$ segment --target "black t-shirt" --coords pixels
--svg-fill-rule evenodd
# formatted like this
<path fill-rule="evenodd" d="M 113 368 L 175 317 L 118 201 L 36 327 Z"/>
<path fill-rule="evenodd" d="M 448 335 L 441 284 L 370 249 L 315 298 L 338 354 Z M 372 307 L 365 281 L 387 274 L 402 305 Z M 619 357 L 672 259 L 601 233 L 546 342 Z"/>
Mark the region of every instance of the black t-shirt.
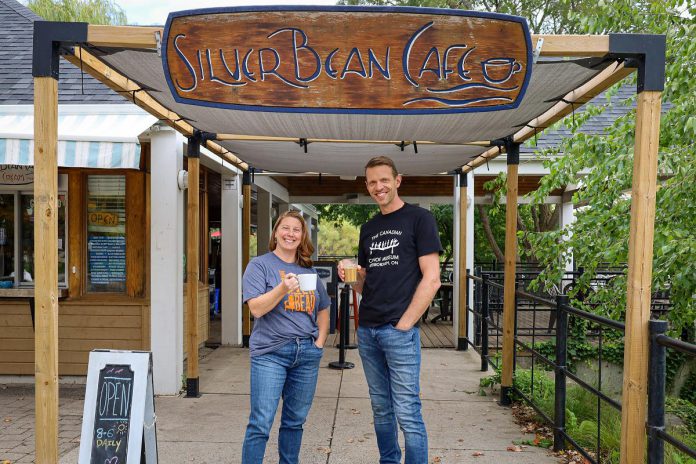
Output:
<path fill-rule="evenodd" d="M 422 256 L 441 252 L 441 246 L 436 221 L 430 212 L 414 205 L 406 204 L 399 209 L 386 215 L 379 213 L 361 227 L 358 260 L 360 266 L 366 269 L 366 277 L 363 289 L 360 310 L 359 325 L 366 327 L 374 327 L 389 323 L 396 323 L 407 309 L 422 277 L 418 259 Z"/>

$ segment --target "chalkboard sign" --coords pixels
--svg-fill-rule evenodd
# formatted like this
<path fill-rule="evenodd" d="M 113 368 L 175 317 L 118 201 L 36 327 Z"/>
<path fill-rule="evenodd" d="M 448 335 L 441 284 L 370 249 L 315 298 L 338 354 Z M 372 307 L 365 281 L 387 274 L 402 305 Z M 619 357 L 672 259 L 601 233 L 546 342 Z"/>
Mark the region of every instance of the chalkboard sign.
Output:
<path fill-rule="evenodd" d="M 152 380 L 152 370 L 151 353 L 132 351 L 105 351 L 95 350 L 90 353 L 83 417 L 79 464 L 120 464 L 145 462 L 149 464 L 157 462 L 156 434 Z"/>
<path fill-rule="evenodd" d="M 134 373 L 128 365 L 114 365 L 108 364 L 100 371 L 97 388 L 97 395 L 92 442 L 91 462 L 99 463 L 126 462 L 127 444 L 132 400 Z"/>

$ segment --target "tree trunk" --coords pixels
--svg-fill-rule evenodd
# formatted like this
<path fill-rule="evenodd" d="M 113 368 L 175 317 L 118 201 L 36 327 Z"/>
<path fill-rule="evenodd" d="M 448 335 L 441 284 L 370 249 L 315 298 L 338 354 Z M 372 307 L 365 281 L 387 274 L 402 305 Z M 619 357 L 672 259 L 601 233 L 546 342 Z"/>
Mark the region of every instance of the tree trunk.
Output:
<path fill-rule="evenodd" d="M 486 210 L 484 206 L 479 204 L 480 205 L 476 205 L 481 219 L 481 221 L 488 243 L 496 257 L 499 262 L 505 262 L 505 258 L 493 235 L 490 225 L 490 221 Z"/>

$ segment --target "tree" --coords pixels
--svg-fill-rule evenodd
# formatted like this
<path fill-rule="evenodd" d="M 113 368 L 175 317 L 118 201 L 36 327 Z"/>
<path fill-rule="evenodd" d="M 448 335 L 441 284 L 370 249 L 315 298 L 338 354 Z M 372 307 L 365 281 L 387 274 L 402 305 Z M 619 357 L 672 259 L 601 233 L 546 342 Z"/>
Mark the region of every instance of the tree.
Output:
<path fill-rule="evenodd" d="M 116 3 L 110 0 L 29 0 L 27 5 L 32 11 L 46 20 L 54 21 L 85 22 L 92 24 L 123 25 L 127 24 L 127 19 L 124 10 Z"/>
<path fill-rule="evenodd" d="M 519 15 L 527 19 L 530 29 L 534 33 L 563 34 L 571 34 L 578 33 L 580 29 L 580 24 L 575 18 L 571 17 L 571 12 L 580 13 L 591 13 L 591 8 L 596 3 L 583 0 L 423 0 L 419 1 L 413 0 L 378 0 L 374 1 L 358 0 L 339 0 L 338 5 L 416 6 L 422 7 L 459 9 Z"/>
<path fill-rule="evenodd" d="M 683 332 L 692 334 L 696 313 L 696 173 L 694 166 L 696 131 L 696 73 L 693 64 L 696 60 L 695 22 L 696 5 L 678 0 L 669 0 L 658 2 L 621 0 L 609 2 L 600 0 L 593 15 L 576 18 L 585 33 L 632 32 L 667 34 L 666 80 L 663 95 L 663 109 L 658 160 L 660 176 L 656 200 L 653 272 L 653 290 L 668 290 L 673 307 L 669 317 L 677 334 Z M 600 266 L 607 264 L 616 266 L 627 262 L 635 121 L 635 108 L 617 120 L 603 135 L 590 135 L 582 133 L 582 123 L 594 114 L 606 110 L 603 105 L 587 108 L 583 115 L 562 122 L 574 132 L 572 138 L 564 140 L 560 147 L 543 153 L 551 173 L 542 180 L 541 187 L 533 196 L 537 203 L 553 190 L 580 176 L 582 170 L 590 171 L 582 180 L 583 187 L 574 194 L 573 203 L 585 205 L 576 211 L 576 222 L 563 230 L 532 234 L 529 239 L 547 269 L 543 276 L 546 281 L 559 280 L 564 262 L 559 258 L 572 252 L 577 264 L 586 268 L 586 277 L 581 282 L 587 290 L 589 280 Z M 626 281 L 625 277 L 614 280 L 611 287 L 590 293 L 597 310 L 620 320 L 625 307 Z M 567 155 L 562 157 L 552 156 L 559 152 Z"/>
<path fill-rule="evenodd" d="M 356 226 L 347 222 L 338 222 L 322 221 L 320 227 L 318 239 L 318 254 L 321 256 L 356 256 L 358 247 L 359 231 Z"/>

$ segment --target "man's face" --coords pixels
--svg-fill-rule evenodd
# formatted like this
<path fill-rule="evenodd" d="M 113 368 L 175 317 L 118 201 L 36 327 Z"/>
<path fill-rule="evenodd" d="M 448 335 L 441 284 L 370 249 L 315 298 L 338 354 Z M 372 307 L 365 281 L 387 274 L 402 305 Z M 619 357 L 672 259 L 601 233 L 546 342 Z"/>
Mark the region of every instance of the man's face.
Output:
<path fill-rule="evenodd" d="M 401 182 L 401 175 L 394 177 L 392 170 L 389 166 L 382 165 L 371 167 L 366 169 L 366 184 L 368 192 L 380 208 L 387 208 L 397 195 L 397 190 Z"/>

